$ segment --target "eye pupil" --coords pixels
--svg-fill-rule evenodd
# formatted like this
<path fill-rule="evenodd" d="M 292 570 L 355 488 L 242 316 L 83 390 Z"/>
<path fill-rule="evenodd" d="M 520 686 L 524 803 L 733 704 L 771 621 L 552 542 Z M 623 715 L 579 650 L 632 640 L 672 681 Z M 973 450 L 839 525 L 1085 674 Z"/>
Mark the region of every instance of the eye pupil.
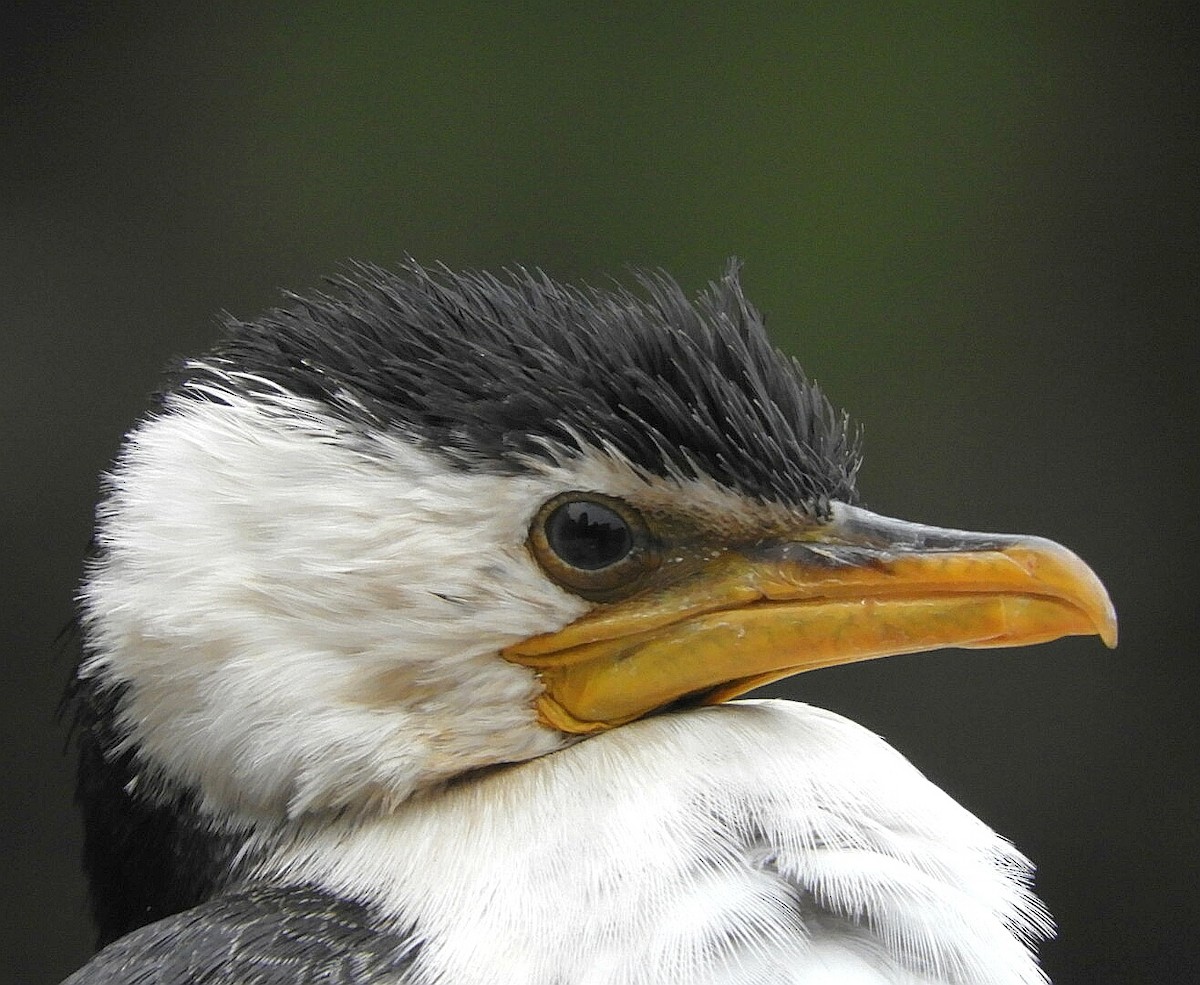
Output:
<path fill-rule="evenodd" d="M 625 558 L 634 547 L 633 534 L 627 522 L 615 511 L 599 503 L 588 501 L 576 501 L 561 504 L 546 520 L 545 531 L 549 545 L 563 562 L 583 571 L 594 571 L 605 568 Z"/>

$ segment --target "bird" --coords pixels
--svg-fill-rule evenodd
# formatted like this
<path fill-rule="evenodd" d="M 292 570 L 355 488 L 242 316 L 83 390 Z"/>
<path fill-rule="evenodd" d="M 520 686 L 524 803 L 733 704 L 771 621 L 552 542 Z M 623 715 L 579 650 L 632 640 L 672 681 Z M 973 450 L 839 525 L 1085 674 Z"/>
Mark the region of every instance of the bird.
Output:
<path fill-rule="evenodd" d="M 1116 614 L 1101 581 L 1076 554 L 1044 538 L 945 529 L 876 515 L 859 503 L 860 431 L 768 336 L 762 314 L 745 296 L 738 260 L 694 296 L 663 271 L 635 271 L 631 285 L 570 285 L 522 266 L 494 274 L 405 261 L 392 268 L 354 263 L 314 293 L 289 295 L 254 321 L 229 317 L 208 354 L 178 363 L 104 476 L 78 600 L 81 649 L 67 697 L 78 756 L 77 791 L 98 952 L 66 983 L 355 983 L 555 985 L 805 983 L 1026 985 L 1046 981 L 1035 952 L 1054 924 L 1033 890 L 1031 862 L 867 728 L 803 702 L 744 697 L 760 685 L 831 665 L 945 647 L 1008 647 L 1082 634 L 1116 645 Z"/>

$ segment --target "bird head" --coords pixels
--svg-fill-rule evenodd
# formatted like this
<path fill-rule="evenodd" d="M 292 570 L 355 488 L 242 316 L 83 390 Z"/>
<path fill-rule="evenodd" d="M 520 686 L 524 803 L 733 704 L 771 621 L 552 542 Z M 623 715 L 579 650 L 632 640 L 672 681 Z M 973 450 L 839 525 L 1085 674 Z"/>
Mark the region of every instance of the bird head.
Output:
<path fill-rule="evenodd" d="M 252 323 L 231 322 L 224 340 L 209 356 L 183 364 L 151 414 L 130 434 L 104 484 L 92 557 L 80 596 L 86 648 L 79 687 L 112 697 L 112 754 L 128 755 L 144 797 L 186 789 L 207 814 L 239 823 L 294 819 L 322 812 L 388 810 L 417 793 L 483 768 L 530 759 L 663 709 L 724 701 L 770 680 L 826 665 L 930 648 L 1005 646 L 1088 632 L 1115 641 L 1115 615 L 1100 582 L 1074 554 L 1044 539 L 951 531 L 878 517 L 856 505 L 857 440 L 801 368 L 769 343 L 759 313 L 743 298 L 736 267 L 692 301 L 666 276 L 642 276 L 640 291 L 575 289 L 523 270 L 504 278 L 408 266 L 398 273 L 362 266 L 323 296 L 296 298 Z"/>

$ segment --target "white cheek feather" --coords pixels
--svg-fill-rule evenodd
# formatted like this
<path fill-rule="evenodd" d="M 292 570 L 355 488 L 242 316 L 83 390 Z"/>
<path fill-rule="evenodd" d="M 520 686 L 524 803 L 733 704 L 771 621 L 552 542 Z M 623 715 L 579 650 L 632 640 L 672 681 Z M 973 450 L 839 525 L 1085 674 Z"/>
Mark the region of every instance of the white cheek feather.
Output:
<path fill-rule="evenodd" d="M 80 596 L 93 655 L 81 673 L 127 687 L 120 720 L 149 770 L 196 788 L 209 811 L 252 819 L 347 807 L 388 809 L 418 788 L 478 767 L 539 756 L 571 740 L 536 723 L 533 704 L 540 687 L 531 671 L 497 657 L 509 643 L 561 628 L 590 606 L 548 582 L 524 547 L 529 522 L 541 503 L 562 490 L 591 489 L 649 504 L 687 502 L 695 514 L 731 518 L 770 510 L 705 479 L 657 478 L 638 471 L 613 452 L 596 449 L 548 464 L 531 460 L 527 476 L 504 476 L 458 469 L 401 434 L 350 432 L 318 404 L 281 391 L 252 399 L 225 390 L 194 386 L 216 400 L 170 396 L 164 411 L 133 431 L 109 478 L 97 518 L 98 554 Z"/>
<path fill-rule="evenodd" d="M 423 942 L 417 982 L 645 985 L 674 982 L 872 983 L 1030 985 L 1045 981 L 1023 941 L 1048 935 L 1049 919 L 1027 889 L 1028 864 L 1017 851 L 929 782 L 879 738 L 841 717 L 793 702 L 740 702 L 642 720 L 555 753 L 404 804 L 391 817 L 344 819 L 327 826 L 301 826 L 289 842 L 272 842 L 257 874 L 268 881 L 315 884 L 373 904 L 399 928 Z"/>
<path fill-rule="evenodd" d="M 110 476 L 96 526 L 99 554 L 82 591 L 84 620 L 94 654 L 82 672 L 127 687 L 121 722 L 149 768 L 198 789 L 207 808 L 219 812 L 257 817 L 403 800 L 416 788 L 482 765 L 538 756 L 562 745 L 563 736 L 536 723 L 532 705 L 540 687 L 529 670 L 499 659 L 496 652 L 511 642 L 560 627 L 584 612 L 588 604 L 550 585 L 523 547 L 530 518 L 542 501 L 562 489 L 561 480 L 467 474 L 395 435 L 371 441 L 341 432 L 317 407 L 295 397 L 266 402 L 223 394 L 221 403 L 172 397 L 165 412 L 135 430 Z"/>

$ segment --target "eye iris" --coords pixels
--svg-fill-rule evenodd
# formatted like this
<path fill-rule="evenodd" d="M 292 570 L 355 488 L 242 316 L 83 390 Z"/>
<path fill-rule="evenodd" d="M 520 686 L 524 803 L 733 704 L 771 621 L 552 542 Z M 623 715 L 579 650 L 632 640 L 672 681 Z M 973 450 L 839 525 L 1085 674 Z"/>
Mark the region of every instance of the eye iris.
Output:
<path fill-rule="evenodd" d="M 546 519 L 545 528 L 547 541 L 562 561 L 578 569 L 592 571 L 607 567 L 626 557 L 633 548 L 633 535 L 626 521 L 614 511 L 598 503 L 585 501 L 563 503 Z"/>

